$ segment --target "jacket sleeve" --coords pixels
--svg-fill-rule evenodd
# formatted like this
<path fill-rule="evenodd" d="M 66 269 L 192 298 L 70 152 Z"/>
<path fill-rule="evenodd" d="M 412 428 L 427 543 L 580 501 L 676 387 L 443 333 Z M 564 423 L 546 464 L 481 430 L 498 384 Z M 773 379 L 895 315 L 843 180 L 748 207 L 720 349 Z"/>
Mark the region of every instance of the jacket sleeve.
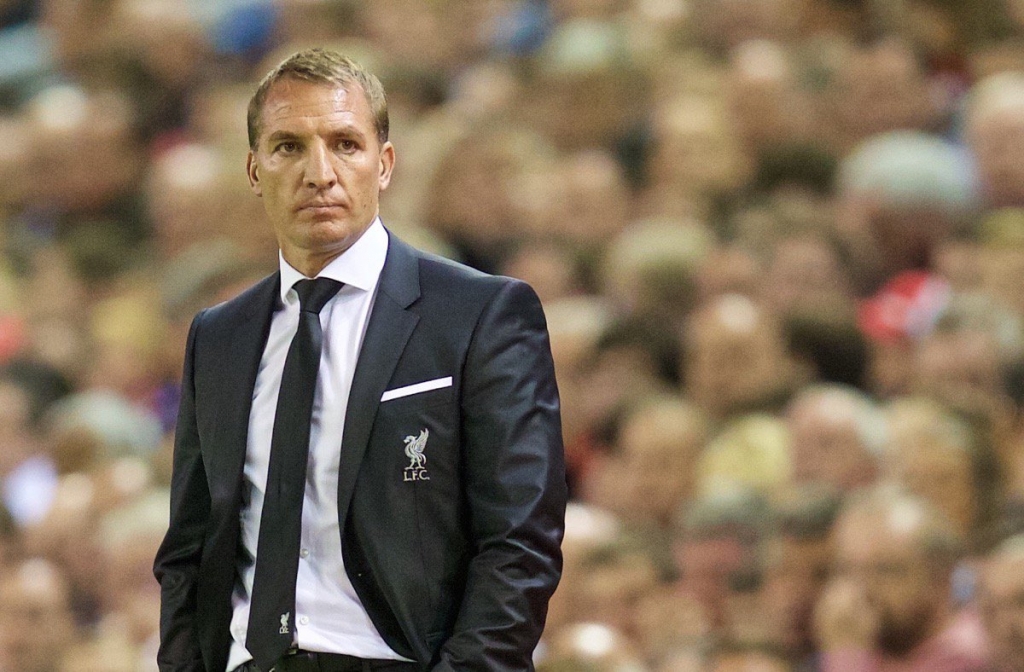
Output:
<path fill-rule="evenodd" d="M 475 328 L 464 368 L 462 444 L 465 492 L 475 553 L 469 564 L 465 591 L 451 637 L 443 645 L 435 672 L 466 671 L 495 672 L 533 670 L 532 654 L 543 629 L 549 599 L 559 580 L 562 562 L 560 549 L 567 496 L 558 397 L 546 326 L 539 299 L 528 285 L 514 280 L 500 288 L 483 312 Z"/>
<path fill-rule="evenodd" d="M 201 451 L 195 411 L 194 364 L 197 333 L 203 314 L 199 313 L 193 321 L 188 338 L 182 382 L 181 400 L 176 428 L 171 491 L 171 504 L 169 528 L 156 556 L 153 571 L 161 586 L 160 643 L 157 659 L 160 672 L 206 672 L 200 651 L 196 622 L 197 610 L 197 583 L 207 519 L 210 508 L 210 496 Z"/>

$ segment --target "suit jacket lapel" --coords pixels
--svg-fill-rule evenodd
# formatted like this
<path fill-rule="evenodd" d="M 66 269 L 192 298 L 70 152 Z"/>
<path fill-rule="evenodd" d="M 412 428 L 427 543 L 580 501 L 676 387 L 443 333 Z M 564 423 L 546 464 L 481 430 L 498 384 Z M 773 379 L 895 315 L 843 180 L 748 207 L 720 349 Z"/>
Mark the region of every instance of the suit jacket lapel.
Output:
<path fill-rule="evenodd" d="M 220 349 L 222 403 L 218 405 L 218 412 L 223 414 L 218 422 L 224 433 L 218 444 L 225 446 L 223 473 L 232 475 L 231 480 L 222 482 L 235 488 L 241 481 L 247 446 L 249 419 L 256 379 L 266 342 L 279 291 L 280 273 L 276 272 L 253 287 L 241 308 L 240 319 L 235 321 L 229 334 L 217 342 Z"/>
<path fill-rule="evenodd" d="M 339 522 L 343 532 L 359 467 L 367 447 L 373 423 L 381 397 L 419 318 L 414 312 L 407 310 L 419 297 L 419 278 L 418 259 L 414 251 L 390 233 L 388 252 L 355 371 L 347 407 L 340 459 L 338 500 Z"/>

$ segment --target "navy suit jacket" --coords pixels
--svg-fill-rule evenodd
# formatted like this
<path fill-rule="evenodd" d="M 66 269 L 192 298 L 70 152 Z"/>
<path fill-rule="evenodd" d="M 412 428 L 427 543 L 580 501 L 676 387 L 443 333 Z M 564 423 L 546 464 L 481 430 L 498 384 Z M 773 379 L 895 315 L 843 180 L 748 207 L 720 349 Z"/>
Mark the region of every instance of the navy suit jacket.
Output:
<path fill-rule="evenodd" d="M 420 663 L 421 669 L 493 671 L 532 670 L 531 655 L 542 630 L 548 602 L 560 575 L 566 489 L 557 391 L 545 322 L 537 295 L 523 282 L 487 275 L 415 250 L 392 236 L 354 376 L 340 451 L 338 513 L 346 571 L 374 625 L 394 651 Z M 198 313 L 189 332 L 174 453 L 170 526 L 153 566 L 162 591 L 159 666 L 162 672 L 222 672 L 228 661 L 245 453 L 253 388 L 278 297 L 280 278 L 276 272 L 234 299 Z M 404 438 L 429 430 L 425 454 L 428 480 L 408 480 Z M 380 402 L 384 391 L 451 375 L 453 386 Z"/>

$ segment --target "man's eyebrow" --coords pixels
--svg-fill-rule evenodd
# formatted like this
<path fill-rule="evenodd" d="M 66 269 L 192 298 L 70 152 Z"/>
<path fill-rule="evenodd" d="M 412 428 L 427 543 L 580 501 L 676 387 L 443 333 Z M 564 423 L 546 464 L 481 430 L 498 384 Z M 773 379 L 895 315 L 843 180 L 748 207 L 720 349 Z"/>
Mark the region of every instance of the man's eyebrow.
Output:
<path fill-rule="evenodd" d="M 297 139 L 298 135 L 294 133 L 287 131 L 275 131 L 267 136 L 268 141 L 289 140 Z"/>
<path fill-rule="evenodd" d="M 329 137 L 349 137 L 362 138 L 367 134 L 355 124 L 344 123 L 328 130 L 325 135 Z M 272 142 L 283 140 L 296 140 L 301 138 L 301 134 L 286 130 L 278 130 L 266 135 L 267 139 Z"/>
<path fill-rule="evenodd" d="M 357 126 L 357 125 L 344 123 L 334 128 L 329 131 L 328 135 L 336 137 L 340 136 L 357 137 L 362 137 L 365 135 L 364 131 Z"/>

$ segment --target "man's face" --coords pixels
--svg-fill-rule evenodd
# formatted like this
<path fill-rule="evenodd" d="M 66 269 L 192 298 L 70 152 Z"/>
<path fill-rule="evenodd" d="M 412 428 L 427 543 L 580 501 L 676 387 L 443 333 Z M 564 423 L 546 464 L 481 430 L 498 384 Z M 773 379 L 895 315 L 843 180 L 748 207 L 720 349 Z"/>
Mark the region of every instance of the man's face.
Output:
<path fill-rule="evenodd" d="M 912 493 L 925 500 L 948 517 L 961 533 L 968 534 L 976 519 L 978 494 L 974 486 L 970 454 L 955 447 L 942 445 L 938 437 L 896 435 L 893 440 L 892 463 L 892 475 Z"/>
<path fill-rule="evenodd" d="M 628 195 L 625 180 L 620 169 L 611 155 L 603 152 L 590 151 L 578 154 L 567 160 L 561 168 L 559 182 L 561 186 L 558 198 L 554 200 L 551 226 L 556 229 L 559 235 L 587 249 L 598 247 L 619 233 L 628 220 Z"/>
<path fill-rule="evenodd" d="M 16 576 L 9 576 L 0 587 L 0 662 L 7 662 L 11 668 L 27 672 L 44 672 L 55 669 L 62 651 L 72 641 L 73 627 L 62 588 L 47 575 L 37 576 L 24 575 L 20 573 Z"/>
<path fill-rule="evenodd" d="M 981 588 L 981 612 L 989 637 L 995 662 L 1007 670 L 1024 670 L 1024 558 L 1018 554 L 1014 557 L 998 557 L 992 560 L 983 572 Z"/>
<path fill-rule="evenodd" d="M 938 583 L 937 574 L 929 565 L 913 532 L 893 529 L 889 521 L 879 520 L 879 514 L 855 515 L 839 523 L 836 536 L 836 571 L 841 579 L 852 581 L 863 593 L 867 603 L 874 611 L 880 625 L 877 644 L 883 650 L 895 655 L 903 655 L 925 637 L 937 607 L 936 601 L 948 594 L 949 586 Z"/>
<path fill-rule="evenodd" d="M 678 543 L 674 551 L 676 564 L 681 576 L 678 586 L 683 593 L 697 600 L 706 611 L 709 618 L 714 625 L 719 627 L 723 625 L 726 617 L 725 604 L 731 590 L 730 583 L 734 576 L 750 563 L 749 551 L 740 540 L 723 533 L 717 536 L 697 537 L 684 540 Z"/>
<path fill-rule="evenodd" d="M 681 191 L 687 195 L 702 194 L 734 188 L 743 182 L 748 163 L 739 141 L 721 121 L 714 111 L 714 103 L 709 99 L 694 97 L 667 102 L 658 112 L 655 127 L 656 142 L 650 161 L 651 181 L 656 187 Z"/>
<path fill-rule="evenodd" d="M 813 239 L 788 239 L 780 242 L 776 247 L 772 261 L 768 269 L 768 280 L 765 284 L 766 299 L 781 314 L 789 314 L 800 308 L 817 308 L 841 303 L 847 296 L 844 286 L 844 273 L 837 258 L 824 242 Z"/>
<path fill-rule="evenodd" d="M 1022 172 L 1021 159 L 1024 154 L 1024 126 L 1021 122 L 1020 109 L 997 109 L 980 116 L 972 122 L 968 136 L 969 145 L 975 157 L 982 186 L 991 205 L 996 207 L 1019 206 L 1024 198 L 1021 187 Z"/>
<path fill-rule="evenodd" d="M 627 420 L 622 429 L 619 442 L 622 459 L 613 463 L 615 488 L 622 493 L 623 515 L 629 518 L 667 523 L 680 505 L 689 495 L 693 487 L 694 464 L 704 439 L 702 429 L 696 419 L 684 409 L 654 408 L 641 411 Z"/>
<path fill-rule="evenodd" d="M 724 297 L 708 310 L 702 310 L 692 319 L 685 338 L 688 358 L 684 372 L 688 392 L 698 405 L 716 415 L 724 415 L 765 401 L 786 387 L 790 373 L 778 325 L 767 319 L 763 312 L 748 301 L 734 297 Z"/>
<path fill-rule="evenodd" d="M 873 459 L 861 440 L 857 425 L 856 411 L 843 401 L 832 399 L 818 399 L 802 407 L 796 407 L 789 413 L 787 421 L 792 437 L 796 482 L 823 482 L 845 491 L 868 484 L 876 476 Z"/>
<path fill-rule="evenodd" d="M 589 568 L 581 586 L 582 604 L 581 613 L 586 613 L 592 621 L 606 624 L 629 636 L 636 636 L 638 606 L 644 598 L 659 587 L 657 571 L 650 560 L 639 554 L 631 554 L 611 563 Z"/>
<path fill-rule="evenodd" d="M 378 211 L 379 193 L 388 186 L 394 161 L 394 149 L 390 143 L 379 144 L 369 102 L 358 83 L 344 87 L 284 78 L 270 87 L 262 112 L 256 150 L 249 153 L 247 167 L 251 189 L 262 198 L 285 259 L 302 271 L 310 267 L 315 272 L 352 245 L 370 225 Z"/>
<path fill-rule="evenodd" d="M 929 396 L 937 399 L 958 410 L 970 412 L 983 412 L 1000 404 L 1002 395 L 999 347 L 994 337 L 982 331 L 966 329 L 960 331 L 932 334 L 920 343 L 914 357 L 917 372 L 915 381 L 917 389 Z"/>

